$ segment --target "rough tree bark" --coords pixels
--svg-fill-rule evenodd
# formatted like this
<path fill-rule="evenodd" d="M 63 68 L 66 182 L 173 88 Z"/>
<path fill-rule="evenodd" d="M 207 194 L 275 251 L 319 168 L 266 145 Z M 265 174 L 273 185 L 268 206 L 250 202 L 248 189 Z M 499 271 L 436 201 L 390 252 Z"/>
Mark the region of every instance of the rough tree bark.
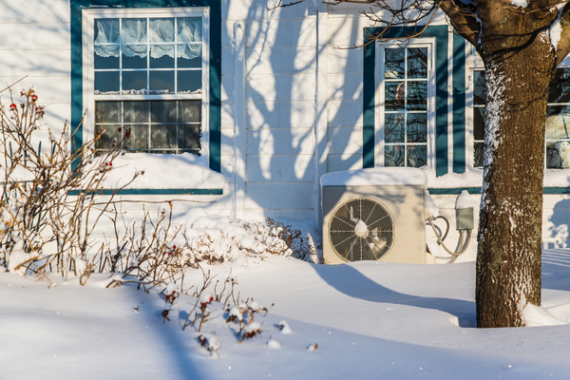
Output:
<path fill-rule="evenodd" d="M 563 27 L 562 37 L 555 48 L 551 43 L 550 26 L 558 18 L 558 12 L 553 3 L 536 1 L 523 8 L 504 0 L 476 1 L 471 7 L 451 0 L 440 3 L 457 31 L 475 46 L 485 64 L 485 75 L 487 84 L 484 177 L 479 225 L 476 287 L 477 327 L 515 327 L 523 325 L 522 312 L 527 303 L 541 305 L 541 246 L 546 107 L 550 80 L 557 66 L 568 53 L 568 7 L 564 8 L 561 23 Z"/>

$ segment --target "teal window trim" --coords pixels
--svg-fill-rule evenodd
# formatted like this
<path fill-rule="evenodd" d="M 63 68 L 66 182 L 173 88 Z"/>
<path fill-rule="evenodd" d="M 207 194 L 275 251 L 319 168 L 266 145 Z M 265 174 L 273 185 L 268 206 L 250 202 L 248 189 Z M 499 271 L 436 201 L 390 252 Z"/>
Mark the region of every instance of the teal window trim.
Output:
<path fill-rule="evenodd" d="M 77 128 L 72 145 L 72 151 L 83 144 L 83 129 L 82 122 L 84 110 L 83 99 L 83 49 L 82 40 L 83 30 L 82 9 L 111 8 L 156 8 L 179 7 L 210 7 L 210 51 L 209 86 L 210 90 L 209 97 L 209 131 L 210 137 L 209 148 L 210 152 L 209 161 L 210 169 L 221 173 L 221 35 L 221 0 L 124 0 L 120 1 L 114 0 L 70 0 L 71 20 L 70 24 L 71 40 L 71 126 Z M 220 194 L 224 191 L 219 189 L 126 189 L 119 193 L 126 191 L 135 192 L 139 194 L 201 194 L 208 191 L 213 191 Z M 180 193 L 173 193 L 167 191 L 180 191 Z M 111 190 L 101 190 L 107 192 Z"/>
<path fill-rule="evenodd" d="M 448 62 L 448 38 L 449 33 L 447 25 L 442 26 L 428 26 L 422 34 L 422 37 L 431 37 L 436 39 L 436 61 L 435 66 L 436 74 L 435 135 L 435 164 L 436 176 L 442 176 L 448 172 Z M 375 102 L 375 46 L 374 37 L 386 29 L 382 27 L 364 28 L 364 45 L 369 44 L 364 48 L 363 79 L 363 168 L 369 168 L 374 167 Z M 417 28 L 394 27 L 389 29 L 387 33 L 382 36 L 386 38 L 404 38 L 408 35 L 417 33 Z"/>
<path fill-rule="evenodd" d="M 453 37 L 453 163 L 452 167 L 454 173 L 465 173 L 466 169 L 466 119 L 465 115 L 466 101 L 465 89 L 466 85 L 465 80 L 466 61 L 465 50 L 465 42 L 464 38 L 454 32 Z"/>

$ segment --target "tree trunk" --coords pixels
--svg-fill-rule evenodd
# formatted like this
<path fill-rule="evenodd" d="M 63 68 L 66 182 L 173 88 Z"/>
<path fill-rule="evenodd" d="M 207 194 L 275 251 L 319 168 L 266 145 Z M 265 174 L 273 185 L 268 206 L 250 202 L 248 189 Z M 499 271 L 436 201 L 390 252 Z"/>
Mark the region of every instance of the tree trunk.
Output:
<path fill-rule="evenodd" d="M 528 302 L 539 306 L 541 302 L 541 248 L 543 185 L 545 150 L 545 131 L 547 96 L 550 79 L 555 69 L 556 56 L 550 42 L 548 28 L 540 28 L 528 33 L 529 22 L 520 14 L 508 20 L 501 20 L 502 15 L 495 9 L 496 14 L 489 18 L 500 22 L 488 22 L 488 34 L 502 37 L 484 39 L 480 51 L 486 67 L 487 97 L 486 109 L 484 182 L 482 194 L 478 239 L 476 298 L 478 327 L 512 327 L 523 326 L 522 311 Z M 485 23 L 483 23 L 483 36 L 485 36 Z"/>

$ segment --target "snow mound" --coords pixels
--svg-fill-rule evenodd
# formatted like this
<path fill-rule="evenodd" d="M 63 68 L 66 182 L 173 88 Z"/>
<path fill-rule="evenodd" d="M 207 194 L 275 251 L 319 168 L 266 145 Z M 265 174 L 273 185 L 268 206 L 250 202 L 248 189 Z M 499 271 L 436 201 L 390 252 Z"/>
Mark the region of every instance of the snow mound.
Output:
<path fill-rule="evenodd" d="M 262 223 L 233 219 L 227 216 L 210 215 L 203 209 L 195 208 L 176 220 L 176 224 L 180 227 L 182 232 L 174 239 L 173 244 L 180 248 L 180 259 L 184 262 L 194 263 L 205 260 L 219 262 L 232 261 L 244 256 L 253 256 L 264 260 L 269 255 L 291 256 L 293 252 L 284 240 L 278 237 L 281 229 L 271 227 Z"/>
<path fill-rule="evenodd" d="M 477 206 L 476 202 L 473 198 L 468 192 L 467 190 L 463 190 L 456 200 L 455 209 L 459 209 L 474 208 Z"/>
<path fill-rule="evenodd" d="M 281 347 L 280 343 L 275 340 L 269 340 L 267 344 L 269 348 L 274 349 L 280 349 Z"/>
<path fill-rule="evenodd" d="M 104 187 L 109 188 L 115 188 L 125 184 L 138 170 L 144 170 L 145 174 L 137 178 L 128 188 L 156 188 L 163 189 L 167 188 L 216 189 L 224 188 L 224 179 L 223 175 L 210 169 L 202 158 L 190 153 L 174 154 L 158 154 L 142 153 L 130 154 L 126 153 L 113 160 L 112 170 L 107 171 Z"/>
<path fill-rule="evenodd" d="M 278 326 L 282 334 L 292 334 L 292 330 L 289 326 L 287 322 L 284 320 L 282 320 L 279 324 Z"/>
<path fill-rule="evenodd" d="M 535 305 L 528 303 L 525 307 L 522 312 L 522 316 L 525 326 L 529 327 L 546 326 L 556 326 L 570 324 L 570 322 L 557 318 L 542 307 L 539 307 Z"/>

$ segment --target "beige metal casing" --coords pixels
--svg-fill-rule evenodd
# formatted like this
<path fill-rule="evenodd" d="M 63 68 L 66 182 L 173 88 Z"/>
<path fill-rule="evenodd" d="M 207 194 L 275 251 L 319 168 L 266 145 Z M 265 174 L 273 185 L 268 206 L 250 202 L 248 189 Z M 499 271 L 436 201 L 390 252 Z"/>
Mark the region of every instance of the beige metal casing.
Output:
<path fill-rule="evenodd" d="M 391 215 L 394 223 L 394 241 L 391 249 L 382 256 L 379 261 L 422 264 L 426 263 L 425 222 L 425 187 L 420 185 L 384 185 L 382 186 L 323 186 L 322 191 L 323 231 L 323 256 L 327 264 L 339 264 L 349 262 L 336 253 L 331 243 L 329 232 L 332 217 L 334 213 L 341 205 L 354 199 L 364 197 L 373 199 L 383 205 Z"/>

